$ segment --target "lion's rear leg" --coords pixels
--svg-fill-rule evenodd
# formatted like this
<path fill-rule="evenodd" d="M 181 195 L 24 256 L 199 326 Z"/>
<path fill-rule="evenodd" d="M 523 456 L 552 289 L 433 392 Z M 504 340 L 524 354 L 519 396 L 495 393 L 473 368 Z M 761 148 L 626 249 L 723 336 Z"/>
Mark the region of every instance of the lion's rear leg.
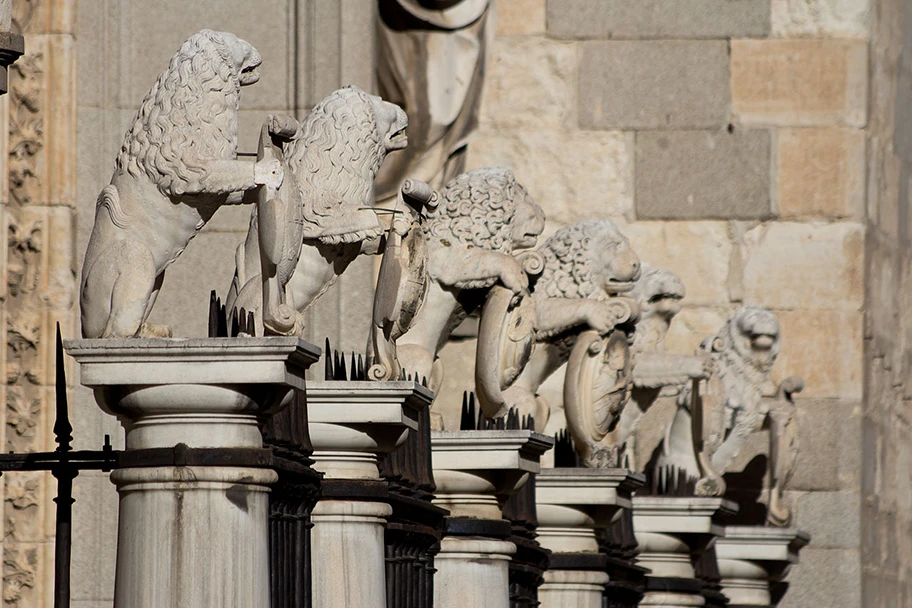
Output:
<path fill-rule="evenodd" d="M 164 271 L 156 276 L 153 288 L 146 305 L 142 324 L 140 328 L 139 337 L 172 338 L 172 330 L 170 326 L 166 325 L 159 325 L 147 323 L 146 320 L 149 316 L 162 287 L 164 276 Z"/>
<path fill-rule="evenodd" d="M 82 296 L 82 315 L 83 335 L 88 338 L 103 337 L 134 337 L 138 335 L 145 319 L 151 296 L 156 284 L 156 270 L 153 256 L 145 246 L 134 241 L 118 241 L 105 250 L 95 261 L 85 277 Z"/>

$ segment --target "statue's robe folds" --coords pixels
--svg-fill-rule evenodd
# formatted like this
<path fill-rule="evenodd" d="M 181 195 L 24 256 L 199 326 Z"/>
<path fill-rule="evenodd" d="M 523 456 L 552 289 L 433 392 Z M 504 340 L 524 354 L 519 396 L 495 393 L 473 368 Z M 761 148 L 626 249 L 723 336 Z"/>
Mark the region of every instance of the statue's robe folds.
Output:
<path fill-rule="evenodd" d="M 408 178 L 424 181 L 438 189 L 465 170 L 465 149 L 469 136 L 477 128 L 486 59 L 495 31 L 493 0 L 430 1 L 426 0 L 379 0 L 377 75 L 379 96 L 402 107 L 409 116 L 409 147 L 389 157 L 375 181 L 377 200 L 384 201 L 394 196 L 402 182 Z"/>

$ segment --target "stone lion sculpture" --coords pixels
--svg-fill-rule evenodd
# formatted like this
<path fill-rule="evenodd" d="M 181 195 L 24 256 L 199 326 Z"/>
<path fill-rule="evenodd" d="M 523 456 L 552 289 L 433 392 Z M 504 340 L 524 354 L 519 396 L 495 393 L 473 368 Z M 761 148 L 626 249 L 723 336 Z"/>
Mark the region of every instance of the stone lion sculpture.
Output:
<path fill-rule="evenodd" d="M 672 271 L 643 264 L 641 275 L 629 295 L 637 302 L 640 316 L 636 323 L 633 350 L 634 355 L 633 382 L 630 399 L 624 407 L 614 435 L 614 442 L 624 450 L 623 461 L 628 468 L 637 471 L 641 469 L 636 457 L 635 434 L 641 420 L 664 390 L 679 390 L 691 380 L 707 378 L 711 364 L 710 358 L 675 354 L 665 352 L 665 339 L 673 319 L 680 311 L 686 291 L 681 279 Z"/>
<path fill-rule="evenodd" d="M 430 287 L 423 306 L 414 320 L 411 328 L 398 340 L 398 356 L 403 369 L 428 379 L 430 388 L 435 391 L 442 385 L 443 371 L 436 356 L 452 332 L 467 315 L 486 300 L 490 289 L 499 284 L 514 294 L 528 293 L 528 277 L 521 262 L 513 256 L 521 250 L 534 247 L 544 227 L 544 214 L 508 168 L 485 168 L 464 173 L 449 181 L 440 192 L 438 207 L 427 215 L 427 223 Z"/>
<path fill-rule="evenodd" d="M 226 302 L 228 306 L 254 311 L 258 333 L 264 330 L 261 248 L 265 237 L 274 253 L 266 252 L 275 266 L 281 297 L 280 311 L 272 313 L 282 317 L 281 327 L 266 327 L 269 333 L 301 334 L 303 327 L 303 314 L 337 279 L 360 254 L 376 254 L 381 248 L 383 228 L 373 207 L 372 185 L 375 175 L 389 152 L 406 147 L 408 118 L 399 107 L 352 86 L 336 91 L 318 104 L 300 124 L 282 148 L 286 179 L 273 200 L 280 203 L 279 217 L 269 217 L 269 230 L 261 233 L 263 221 L 258 207 L 253 210 L 246 240 L 237 248 L 236 270 Z M 291 219 L 282 216 L 286 211 Z"/>
<path fill-rule="evenodd" d="M 710 354 L 715 366 L 707 396 L 715 398 L 710 413 L 710 432 L 705 439 L 705 448 L 716 471 L 723 472 L 737 455 L 750 433 L 761 428 L 768 411 L 763 402 L 763 391 L 780 349 L 779 323 L 774 314 L 767 309 L 757 306 L 741 306 L 714 337 L 704 341 L 700 349 Z"/>
<path fill-rule="evenodd" d="M 539 250 L 544 256 L 544 269 L 534 288 L 538 342 L 530 361 L 508 394 L 512 406 L 518 408 L 521 414 L 534 416 L 536 430 L 543 431 L 550 416 L 550 406 L 538 393 L 539 388 L 557 369 L 572 359 L 571 353 L 580 339 L 588 342 L 581 355 L 568 366 L 564 403 L 569 427 L 584 460 L 592 464 L 605 454 L 597 444 L 614 423 L 627 390 L 630 360 L 628 338 L 637 315 L 635 301 L 621 296 L 633 288 L 640 275 L 640 261 L 625 237 L 610 220 L 587 220 L 565 227 L 553 235 Z M 586 377 L 593 383 L 587 388 L 581 387 L 580 378 L 570 378 L 575 374 Z M 579 404 L 590 412 L 577 411 L 571 401 Z"/>
<path fill-rule="evenodd" d="M 165 269 L 179 256 L 221 205 L 243 202 L 243 193 L 263 184 L 279 185 L 282 179 L 282 168 L 275 162 L 254 163 L 237 160 L 238 113 L 240 88 L 258 82 L 261 57 L 254 47 L 230 33 L 203 30 L 185 41 L 145 98 L 119 151 L 111 183 L 102 190 L 96 205 L 95 221 L 84 261 L 81 290 L 82 333 L 84 337 L 170 336 L 170 329 L 145 324 L 163 282 Z"/>
<path fill-rule="evenodd" d="M 696 407 L 702 407 L 703 429 L 692 429 L 700 435 L 694 438 L 694 446 L 702 444 L 700 480 L 697 486 L 698 493 L 724 495 L 725 485 L 719 477 L 727 472 L 751 433 L 766 429 L 770 431 L 769 462 L 771 485 L 769 521 L 777 525 L 784 525 L 789 519 L 789 512 L 781 503 L 781 489 L 793 471 L 798 449 L 792 395 L 804 389 L 804 381 L 795 375 L 781 382 L 773 400 L 766 398 L 770 373 L 780 349 L 780 328 L 776 316 L 765 307 L 746 305 L 737 310 L 715 336 L 705 339 L 699 351 L 712 359 L 712 372 L 703 395 L 694 400 L 691 391 L 684 391 L 680 413 Z M 675 437 L 687 437 L 693 427 L 690 415 L 676 417 L 665 442 L 673 441 Z M 672 446 L 665 448 L 658 465 L 681 463 Z"/>

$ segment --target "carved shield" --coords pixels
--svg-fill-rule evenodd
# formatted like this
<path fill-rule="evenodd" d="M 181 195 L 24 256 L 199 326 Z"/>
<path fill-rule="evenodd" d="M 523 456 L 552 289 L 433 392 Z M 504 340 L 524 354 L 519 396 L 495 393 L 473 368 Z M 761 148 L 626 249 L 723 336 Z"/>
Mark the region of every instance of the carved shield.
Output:
<path fill-rule="evenodd" d="M 372 380 L 383 381 L 399 378 L 401 371 L 396 354 L 396 340 L 407 332 L 425 300 L 429 286 L 428 265 L 429 261 L 425 231 L 421 221 L 423 206 L 436 206 L 436 195 L 427 183 L 407 179 L 401 188 L 400 198 L 403 203 L 407 202 L 415 211 L 409 232 L 402 238 L 391 228 L 388 232 L 374 297 L 368 377 Z M 411 213 L 405 209 L 397 209 L 403 213 Z"/>
<path fill-rule="evenodd" d="M 286 175 L 278 191 L 263 185 L 259 188 L 257 206 L 258 239 L 263 287 L 263 304 L 261 312 L 265 335 L 293 335 L 297 329 L 295 312 L 286 302 L 284 287 L 287 283 L 298 261 L 301 249 L 303 224 L 301 207 L 291 194 L 297 192 L 293 174 L 288 170 L 283 153 L 283 145 L 296 131 L 298 123 L 292 118 L 270 115 L 262 128 L 258 148 L 257 161 L 268 160 L 277 160 L 282 163 Z"/>
<path fill-rule="evenodd" d="M 499 285 L 491 288 L 481 314 L 476 353 L 475 375 L 476 393 L 481 409 L 489 419 L 505 415 L 508 408 L 503 394 L 516 380 L 531 357 L 535 341 L 535 305 L 530 294 L 517 295 Z"/>
<path fill-rule="evenodd" d="M 578 426 L 579 434 L 599 443 L 613 429 L 628 398 L 632 375 L 632 359 L 627 334 L 620 330 L 614 330 L 605 337 L 593 330 L 587 330 L 579 336 L 571 352 L 568 363 L 564 388 L 564 400 L 569 424 L 571 418 L 575 419 L 571 426 Z"/>
<path fill-rule="evenodd" d="M 428 268 L 428 255 L 424 231 L 416 221 L 408 235 L 402 239 L 388 237 L 386 248 L 384 252 L 375 293 L 371 337 L 369 379 L 383 381 L 398 378 L 401 371 L 395 352 L 395 341 L 406 332 L 423 304 L 429 285 Z"/>

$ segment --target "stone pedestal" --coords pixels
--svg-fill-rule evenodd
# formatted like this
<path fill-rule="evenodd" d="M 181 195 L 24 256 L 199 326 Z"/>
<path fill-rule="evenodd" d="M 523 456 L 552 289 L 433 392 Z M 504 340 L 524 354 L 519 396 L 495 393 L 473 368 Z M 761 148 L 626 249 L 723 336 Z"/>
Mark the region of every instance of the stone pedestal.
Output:
<path fill-rule="evenodd" d="M 322 381 L 309 383 L 307 393 L 309 431 L 313 449 L 314 468 L 324 474 L 321 497 L 312 513 L 313 608 L 386 608 L 384 525 L 393 511 L 387 500 L 388 488 L 378 469 L 379 458 L 402 444 L 410 431 L 418 431 L 418 411 L 429 407 L 434 393 L 413 382 Z"/>
<path fill-rule="evenodd" d="M 269 451 L 263 450 L 258 424 L 290 400 L 293 388 L 304 390 L 304 370 L 318 358 L 319 349 L 294 338 L 186 339 L 104 339 L 67 341 L 65 350 L 81 364 L 81 384 L 93 389 L 101 409 L 118 417 L 126 432 L 126 451 L 112 477 L 120 496 L 117 561 L 114 605 L 118 608 L 154 608 L 169 606 L 269 608 L 268 492 L 277 475 L 270 467 Z"/>
<path fill-rule="evenodd" d="M 516 549 L 514 543 L 506 541 L 511 532 L 510 522 L 502 518 L 501 504 L 504 498 L 527 482 L 529 473 L 538 473 L 540 456 L 554 444 L 551 438 L 527 430 L 515 431 L 432 431 L 433 468 L 437 487 L 435 503 L 451 512 L 436 560 L 437 573 L 435 577 L 434 608 L 465 608 L 469 606 L 484 606 L 488 608 L 510 608 L 508 564 Z"/>
<path fill-rule="evenodd" d="M 734 502 L 719 498 L 656 496 L 638 496 L 633 499 L 634 529 L 640 552 L 637 564 L 652 571 L 647 579 L 646 594 L 639 606 L 662 606 L 668 608 L 683 608 L 704 605 L 703 582 L 695 576 L 693 561 L 726 531 L 720 520 L 735 513 L 737 508 Z"/>
<path fill-rule="evenodd" d="M 716 540 L 716 553 L 722 581 L 722 590 L 732 606 L 750 606 L 775 607 L 778 601 L 771 592 L 771 586 L 782 582 L 790 567 L 798 561 L 798 553 L 811 539 L 806 533 L 793 529 L 753 526 L 726 526 L 725 537 Z"/>
<path fill-rule="evenodd" d="M 643 484 L 644 476 L 622 469 L 553 468 L 543 470 L 537 476 L 536 506 L 538 518 L 538 541 L 543 547 L 552 551 L 551 565 L 544 575 L 545 582 L 539 590 L 539 599 L 543 608 L 601 608 L 605 584 L 610 580 L 605 571 L 606 556 L 599 552 L 597 531 L 608 526 L 620 509 L 632 509 L 631 493 Z"/>

